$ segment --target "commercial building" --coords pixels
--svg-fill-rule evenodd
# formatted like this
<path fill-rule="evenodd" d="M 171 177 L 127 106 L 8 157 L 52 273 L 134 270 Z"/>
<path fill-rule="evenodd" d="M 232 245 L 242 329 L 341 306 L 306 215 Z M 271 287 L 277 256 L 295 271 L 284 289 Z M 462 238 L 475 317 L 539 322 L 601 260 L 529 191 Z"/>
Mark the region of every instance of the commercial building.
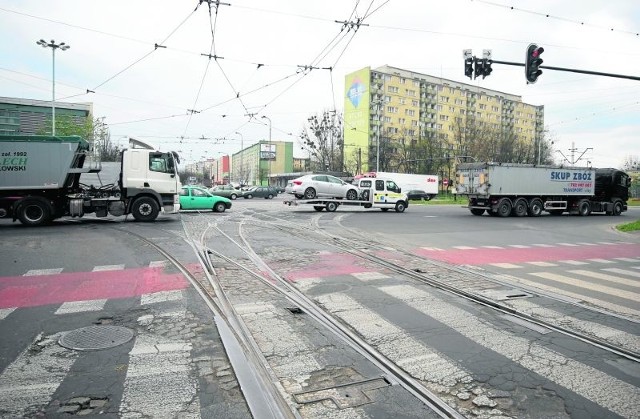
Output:
<path fill-rule="evenodd" d="M 28 99 L 16 98 L 0 97 L 0 135 L 25 135 L 50 134 L 51 130 L 52 102 Z M 83 125 L 88 120 L 93 120 L 93 107 L 92 103 L 69 103 L 55 101 L 56 122 L 61 120 L 70 118 L 73 122 L 79 125 Z"/>
<path fill-rule="evenodd" d="M 544 107 L 523 103 L 520 96 L 388 66 L 383 66 L 375 69 L 364 68 L 345 76 L 344 149 L 345 168 L 355 173 L 371 171 L 398 171 L 415 172 L 416 162 L 428 160 L 452 160 L 456 157 L 471 154 L 469 148 L 474 136 L 481 135 L 508 138 L 513 142 L 529 145 L 532 151 L 542 138 L 544 123 Z M 417 150 L 429 150 L 428 155 L 418 153 Z"/>
<path fill-rule="evenodd" d="M 232 167 L 231 181 L 235 183 L 240 183 L 246 185 L 276 185 L 276 180 L 279 174 L 293 172 L 293 143 L 281 141 L 265 141 L 263 140 L 244 149 L 232 155 L 231 167 Z"/>

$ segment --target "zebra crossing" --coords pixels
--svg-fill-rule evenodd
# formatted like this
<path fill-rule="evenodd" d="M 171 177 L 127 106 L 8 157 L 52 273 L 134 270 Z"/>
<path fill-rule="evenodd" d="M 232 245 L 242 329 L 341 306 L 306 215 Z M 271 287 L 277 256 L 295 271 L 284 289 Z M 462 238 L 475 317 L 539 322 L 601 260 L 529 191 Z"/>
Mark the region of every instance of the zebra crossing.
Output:
<path fill-rule="evenodd" d="M 67 414 L 81 415 L 112 414 L 125 418 L 148 417 L 168 417 L 201 418 L 200 394 L 204 387 L 215 385 L 217 375 L 223 373 L 230 389 L 235 388 L 237 384 L 222 349 L 217 354 L 212 350 L 213 326 L 204 324 L 189 310 L 193 303 L 185 279 L 167 270 L 167 261 L 153 261 L 143 268 L 127 268 L 123 265 L 96 266 L 84 272 L 67 272 L 59 268 L 33 269 L 18 277 L 0 277 L 0 332 L 5 343 L 0 343 L 4 359 L 0 359 L 0 417 L 57 417 Z M 133 331 L 133 339 L 123 344 L 98 350 L 69 349 L 58 343 L 63 336 L 91 324 L 116 324 Z M 32 328 L 19 327 L 34 317 L 39 326 Z M 7 345 L 17 345 L 9 341 L 9 337 L 21 346 L 10 352 Z M 9 332 L 17 328 L 27 335 L 21 337 Z M 38 334 L 29 335 L 30 330 L 41 330 Z"/>

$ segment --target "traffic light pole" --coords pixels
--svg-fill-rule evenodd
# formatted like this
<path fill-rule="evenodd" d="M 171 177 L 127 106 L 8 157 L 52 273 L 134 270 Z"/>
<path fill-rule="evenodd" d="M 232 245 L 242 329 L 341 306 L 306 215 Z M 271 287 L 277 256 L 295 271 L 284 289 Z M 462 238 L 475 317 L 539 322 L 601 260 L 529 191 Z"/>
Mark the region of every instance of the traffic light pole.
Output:
<path fill-rule="evenodd" d="M 621 78 L 640 81 L 640 77 L 636 76 L 632 76 L 600 72 L 584 70 L 566 68 L 549 66 L 542 66 L 542 65 L 538 68 L 543 69 L 571 72 L 585 74 L 604 76 L 608 77 Z M 525 63 L 508 62 L 506 61 L 492 60 L 492 64 L 499 64 L 515 66 L 525 67 Z"/>

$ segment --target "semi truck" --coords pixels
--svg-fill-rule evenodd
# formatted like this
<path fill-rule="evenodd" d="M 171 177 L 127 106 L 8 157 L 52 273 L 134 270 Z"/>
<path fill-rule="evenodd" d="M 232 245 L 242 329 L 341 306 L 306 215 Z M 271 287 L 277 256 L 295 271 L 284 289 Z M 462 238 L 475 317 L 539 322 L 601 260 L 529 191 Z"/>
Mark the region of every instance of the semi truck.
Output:
<path fill-rule="evenodd" d="M 473 215 L 479 216 L 487 213 L 492 216 L 508 217 L 539 216 L 545 211 L 553 215 L 560 215 L 566 212 L 583 216 L 598 212 L 616 216 L 627 210 L 627 202 L 629 197 L 630 177 L 623 171 L 611 168 L 597 169 L 586 167 L 541 166 L 521 164 L 483 163 L 462 163 L 457 167 L 456 191 L 458 195 L 468 197 L 468 208 Z"/>
<path fill-rule="evenodd" d="M 351 206 L 358 206 L 366 208 L 377 208 L 384 212 L 393 209 L 397 212 L 403 213 L 408 207 L 409 203 L 406 193 L 403 193 L 401 188 L 392 179 L 378 178 L 359 178 L 355 184 L 358 189 L 358 199 L 327 198 L 303 199 L 284 199 L 283 204 L 290 206 L 301 206 L 308 205 L 313 207 L 317 211 L 321 211 L 325 208 L 327 212 L 335 212 L 340 205 Z"/>
<path fill-rule="evenodd" d="M 411 174 L 390 172 L 368 172 L 355 176 L 355 182 L 362 178 L 381 178 L 393 180 L 406 193 L 412 190 L 419 190 L 423 191 L 428 195 L 429 199 L 433 199 L 438 193 L 439 179 L 437 175 Z"/>
<path fill-rule="evenodd" d="M 130 139 L 129 148 L 122 151 L 120 167 L 117 182 L 105 185 L 84 184 L 81 174 L 100 173 L 101 163 L 92 157 L 91 144 L 80 136 L 0 136 L 0 217 L 8 217 L 30 226 L 41 225 L 65 216 L 78 217 L 91 213 L 98 217 L 104 217 L 108 215 L 119 216 L 130 214 L 138 221 L 148 222 L 156 219 L 160 213 L 176 213 L 180 210 L 179 195 L 181 185 L 177 170 L 179 159 L 175 152 L 162 152 L 141 141 Z"/>

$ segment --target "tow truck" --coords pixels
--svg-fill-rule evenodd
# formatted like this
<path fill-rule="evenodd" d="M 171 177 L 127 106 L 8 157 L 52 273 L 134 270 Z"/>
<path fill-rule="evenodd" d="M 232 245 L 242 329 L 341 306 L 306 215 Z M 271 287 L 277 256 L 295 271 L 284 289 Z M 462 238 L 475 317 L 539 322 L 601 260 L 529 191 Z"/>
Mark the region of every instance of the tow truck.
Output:
<path fill-rule="evenodd" d="M 382 178 L 362 178 L 358 180 L 356 185 L 359 191 L 359 195 L 357 200 L 349 200 L 341 198 L 331 197 L 317 197 L 313 199 L 284 199 L 283 204 L 290 206 L 299 206 L 308 205 L 313 206 L 314 210 L 321 211 L 324 209 L 329 212 L 335 212 L 340 205 L 351 206 L 360 206 L 366 208 L 378 208 L 382 211 L 385 212 L 391 209 L 401 213 L 408 207 L 409 201 L 407 196 L 393 180 Z"/>

